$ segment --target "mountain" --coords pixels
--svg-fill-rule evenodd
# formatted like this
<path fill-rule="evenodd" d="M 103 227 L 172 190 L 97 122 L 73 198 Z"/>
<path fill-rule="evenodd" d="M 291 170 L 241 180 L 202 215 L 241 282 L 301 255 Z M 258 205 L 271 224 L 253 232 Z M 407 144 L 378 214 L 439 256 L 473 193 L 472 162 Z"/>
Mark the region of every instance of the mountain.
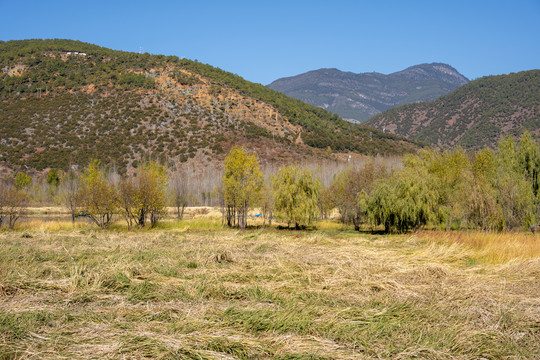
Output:
<path fill-rule="evenodd" d="M 136 167 L 142 158 L 151 155 L 169 163 L 196 161 L 201 165 L 222 160 L 233 144 L 241 144 L 257 152 L 262 161 L 295 161 L 308 158 L 331 157 L 328 150 L 369 154 L 398 154 L 420 148 L 418 143 L 370 128 L 354 125 L 324 110 L 304 103 L 263 86 L 246 81 L 240 77 L 209 65 L 173 56 L 142 54 L 111 50 L 91 44 L 69 40 L 19 40 L 0 43 L 0 167 L 29 169 L 66 168 L 70 165 L 86 165 L 92 157 L 109 164 L 115 163 L 120 173 Z"/>
<path fill-rule="evenodd" d="M 495 147 L 499 139 L 508 135 L 517 136 L 526 128 L 536 139 L 540 141 L 540 70 L 532 70 L 506 75 L 484 77 L 473 81 L 448 94 L 433 101 L 396 107 L 375 116 L 363 124 L 413 139 L 429 143 L 441 147 L 461 146 L 468 149 L 478 149 L 486 146 Z"/>
<path fill-rule="evenodd" d="M 386 75 L 379 73 L 361 73 L 343 72 L 337 69 L 321 69 L 290 77 L 279 79 L 268 85 L 272 89 L 335 113 L 352 122 L 361 122 L 376 114 L 393 107 L 409 103 L 433 100 L 467 83 L 468 79 L 451 66 L 440 63 L 432 63 L 413 66 L 401 71 Z"/>

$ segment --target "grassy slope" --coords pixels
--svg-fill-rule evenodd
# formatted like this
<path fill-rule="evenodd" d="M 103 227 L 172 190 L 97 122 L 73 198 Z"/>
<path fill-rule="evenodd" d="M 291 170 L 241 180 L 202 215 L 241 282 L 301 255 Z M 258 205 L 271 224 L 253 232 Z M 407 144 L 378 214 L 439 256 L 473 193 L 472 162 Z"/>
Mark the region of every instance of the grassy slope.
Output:
<path fill-rule="evenodd" d="M 35 230 L 0 233 L 0 357 L 41 358 L 165 358 L 170 359 L 265 358 L 298 359 L 405 358 L 456 359 L 491 358 L 532 359 L 540 345 L 538 333 L 540 252 L 538 237 L 530 234 L 497 235 L 454 233 L 422 233 L 417 236 L 374 236 L 336 230 L 297 232 L 270 230 L 235 231 L 222 229 L 211 221 L 192 220 L 158 230 L 127 233 L 118 230 L 105 232 L 83 227 L 77 230 Z"/>

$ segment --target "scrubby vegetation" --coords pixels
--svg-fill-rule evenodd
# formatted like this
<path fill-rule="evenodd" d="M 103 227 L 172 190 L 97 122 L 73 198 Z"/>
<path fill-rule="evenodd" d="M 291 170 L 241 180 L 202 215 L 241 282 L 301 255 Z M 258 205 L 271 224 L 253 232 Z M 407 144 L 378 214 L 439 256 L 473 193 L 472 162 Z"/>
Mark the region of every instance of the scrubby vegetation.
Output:
<path fill-rule="evenodd" d="M 478 150 L 484 147 L 495 148 L 499 140 L 509 135 L 518 136 L 524 128 L 533 133 L 536 140 L 540 139 L 538 131 L 540 124 L 540 70 L 531 70 L 507 75 L 489 76 L 475 80 L 433 101 L 395 107 L 373 117 L 366 121 L 366 125 L 389 129 L 396 134 L 437 146 L 447 148 L 459 145 L 467 149 Z"/>
<path fill-rule="evenodd" d="M 131 53 L 112 50 L 81 42 L 66 40 L 23 40 L 0 43 L 0 117 L 0 163 L 18 169 L 28 167 L 40 170 L 51 167 L 67 170 L 71 164 L 87 166 L 91 159 L 97 158 L 105 163 L 115 163 L 121 174 L 132 169 L 149 153 L 159 153 L 163 162 L 185 162 L 192 158 L 221 160 L 233 143 L 249 143 L 253 149 L 276 148 L 279 153 L 298 157 L 307 156 L 312 148 L 325 149 L 329 147 L 334 151 L 354 151 L 366 154 L 400 154 L 417 149 L 420 145 L 389 134 L 351 124 L 322 109 L 311 106 L 260 85 L 251 83 L 238 76 L 199 62 L 170 56 Z"/>

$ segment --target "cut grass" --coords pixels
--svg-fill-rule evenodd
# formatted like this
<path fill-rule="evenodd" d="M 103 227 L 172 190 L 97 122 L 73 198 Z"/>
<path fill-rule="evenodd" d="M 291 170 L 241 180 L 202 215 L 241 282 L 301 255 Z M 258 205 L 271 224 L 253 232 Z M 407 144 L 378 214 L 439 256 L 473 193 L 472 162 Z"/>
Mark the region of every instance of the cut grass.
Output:
<path fill-rule="evenodd" d="M 75 358 L 242 359 L 265 358 L 286 359 L 417 358 L 440 359 L 531 359 L 537 356 L 540 345 L 540 284 L 540 258 L 533 234 L 496 234 L 428 232 L 410 235 L 390 236 L 360 234 L 335 226 L 326 226 L 315 231 L 295 231 L 264 228 L 241 231 L 222 228 L 219 219 L 196 219 L 162 224 L 158 229 L 125 231 L 121 226 L 105 232 L 96 228 L 4 231 L 0 233 L 0 358 Z"/>

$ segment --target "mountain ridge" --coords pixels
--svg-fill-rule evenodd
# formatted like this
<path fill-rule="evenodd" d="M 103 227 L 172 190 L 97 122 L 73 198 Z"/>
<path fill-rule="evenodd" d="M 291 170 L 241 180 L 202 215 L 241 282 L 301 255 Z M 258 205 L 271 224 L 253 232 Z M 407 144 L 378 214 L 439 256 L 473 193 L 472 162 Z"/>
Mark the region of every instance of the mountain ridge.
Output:
<path fill-rule="evenodd" d="M 408 103 L 434 99 L 468 82 L 467 78 L 462 75 L 454 68 L 449 65 L 441 63 L 413 65 L 403 70 L 386 75 L 376 72 L 361 73 L 345 72 L 335 68 L 324 68 L 310 71 L 297 75 L 278 79 L 267 86 L 271 88 L 308 103 L 338 114 L 347 120 L 354 122 L 361 122 L 378 113 L 392 107 Z"/>
<path fill-rule="evenodd" d="M 474 80 L 463 86 L 433 101 L 406 105 L 390 109 L 367 120 L 364 124 L 436 146 L 445 148 L 459 145 L 467 149 L 476 150 L 486 146 L 494 148 L 499 140 L 506 135 L 519 136 L 523 128 L 532 133 L 536 140 L 540 141 L 540 70 L 530 70 L 504 75 L 490 76 Z"/>

